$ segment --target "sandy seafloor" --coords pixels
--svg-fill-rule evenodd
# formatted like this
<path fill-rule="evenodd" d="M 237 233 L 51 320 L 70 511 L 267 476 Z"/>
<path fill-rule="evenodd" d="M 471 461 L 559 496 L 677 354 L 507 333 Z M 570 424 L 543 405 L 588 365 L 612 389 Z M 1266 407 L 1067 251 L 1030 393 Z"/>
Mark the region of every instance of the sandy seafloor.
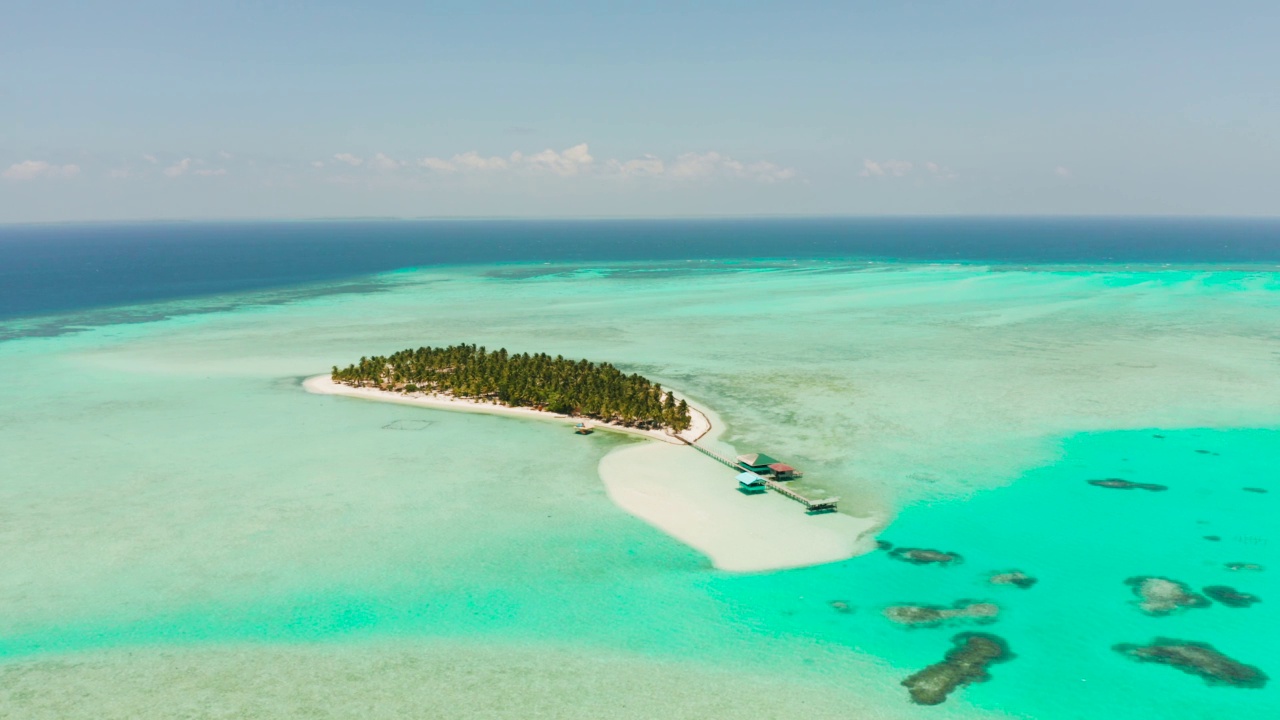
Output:
<path fill-rule="evenodd" d="M 520 266 L 426 270 L 382 275 L 352 292 L 343 286 L 175 302 L 0 324 L 0 523 L 0 718 L 243 717 L 1112 718 L 1269 718 L 1280 710 L 1279 678 L 1262 689 L 1215 687 L 1168 667 L 1134 664 L 1109 648 L 1164 637 L 1202 641 L 1280 678 L 1280 559 L 1275 538 L 1280 479 L 1280 277 L 1271 269 L 1005 268 L 817 262 L 795 264 L 698 262 L 588 267 Z M 723 418 L 727 445 L 780 455 L 844 498 L 846 513 L 894 515 L 882 540 L 960 552 L 965 563 L 948 568 L 907 565 L 881 552 L 810 568 L 747 575 L 716 571 L 704 557 L 611 504 L 597 469 L 606 454 L 639 441 L 601 433 L 581 439 L 552 424 L 307 395 L 300 379 L 369 354 L 461 341 L 608 360 L 690 393 Z M 957 631 L 998 633 L 1017 656 L 936 708 L 912 706 L 898 681 L 942 656 Z M 1164 575 L 1200 587 L 1223 583 L 1263 598 L 1247 610 L 1215 605 L 1158 618 L 1142 615 L 1123 580 L 1134 575 Z M 964 598 L 995 601 L 1003 611 L 993 625 L 903 629 L 880 614 L 890 603 L 947 603 Z M 1016 567 L 1040 579 L 1029 591 L 986 584 L 989 573 Z M 1165 484 L 1168 492 L 1116 491 L 1085 484 L 1102 476 Z M 1264 572 L 1226 571 L 1224 562 L 1260 563 Z"/>

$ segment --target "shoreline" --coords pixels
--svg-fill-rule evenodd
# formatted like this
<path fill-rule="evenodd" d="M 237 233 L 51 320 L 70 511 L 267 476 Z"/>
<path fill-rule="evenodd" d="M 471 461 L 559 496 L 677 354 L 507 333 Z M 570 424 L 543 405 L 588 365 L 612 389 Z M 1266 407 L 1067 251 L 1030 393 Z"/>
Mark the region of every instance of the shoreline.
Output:
<path fill-rule="evenodd" d="M 513 416 L 537 419 L 588 423 L 593 429 L 624 433 L 661 441 L 673 445 L 685 445 L 679 438 L 694 442 L 706 437 L 713 429 L 707 412 L 676 392 L 671 393 L 689 403 L 691 426 L 687 431 L 675 434 L 660 430 L 646 430 L 598 421 L 590 418 L 538 410 L 528 407 L 515 407 L 433 393 L 403 393 L 372 388 L 360 388 L 334 382 L 328 374 L 309 377 L 302 383 L 303 388 L 312 394 L 345 396 L 436 409 Z"/>
<path fill-rule="evenodd" d="M 738 492 L 734 473 L 689 446 L 679 438 L 715 445 L 724 427 L 712 410 L 700 407 L 676 391 L 671 392 L 689 403 L 693 425 L 679 436 L 657 430 L 641 430 L 522 407 L 510 407 L 441 395 L 420 393 L 407 394 L 370 388 L 357 388 L 333 382 L 328 374 L 305 379 L 303 389 L 314 394 L 343 396 L 439 410 L 470 412 L 519 417 L 543 421 L 590 422 L 594 428 L 660 441 L 617 448 L 600 459 L 597 470 L 610 500 L 621 509 L 707 557 L 715 569 L 737 573 L 765 572 L 841 561 L 876 550 L 875 535 L 888 520 L 880 516 L 856 517 L 841 512 L 810 516 L 797 503 L 772 491 L 749 497 Z M 733 454 L 733 449 L 720 445 L 717 449 Z"/>

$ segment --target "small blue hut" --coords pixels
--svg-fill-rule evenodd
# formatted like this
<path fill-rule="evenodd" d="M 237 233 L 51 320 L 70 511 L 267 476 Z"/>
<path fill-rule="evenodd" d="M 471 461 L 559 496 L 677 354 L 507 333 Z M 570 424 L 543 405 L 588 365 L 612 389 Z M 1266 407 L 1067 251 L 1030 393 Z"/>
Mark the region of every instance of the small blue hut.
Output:
<path fill-rule="evenodd" d="M 738 488 L 739 492 L 750 495 L 762 493 L 766 490 L 765 478 L 752 472 L 741 472 L 737 477 L 739 484 Z"/>

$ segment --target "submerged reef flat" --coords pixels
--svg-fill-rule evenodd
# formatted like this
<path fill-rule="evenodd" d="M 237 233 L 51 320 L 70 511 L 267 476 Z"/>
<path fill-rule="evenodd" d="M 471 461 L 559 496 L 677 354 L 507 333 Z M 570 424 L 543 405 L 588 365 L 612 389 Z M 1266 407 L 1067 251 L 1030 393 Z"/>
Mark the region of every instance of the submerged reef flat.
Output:
<path fill-rule="evenodd" d="M 985 633 L 961 633 L 952 638 L 954 647 L 947 652 L 943 661 L 929 666 L 903 680 L 901 684 L 908 688 L 912 701 L 922 705 L 936 705 L 942 703 L 950 693 L 957 688 L 971 683 L 984 682 L 991 678 L 986 669 L 992 664 L 1009 660 L 1013 657 L 1003 639 L 997 636 Z"/>
<path fill-rule="evenodd" d="M 1244 688 L 1263 688 L 1269 679 L 1258 667 L 1241 663 L 1219 652 L 1211 644 L 1166 638 L 1157 638 L 1149 645 L 1118 644 L 1112 648 L 1136 661 L 1164 664 L 1203 678 L 1209 685 L 1221 685 Z"/>
<path fill-rule="evenodd" d="M 1038 579 L 1030 576 L 1019 570 L 1011 570 L 994 573 L 989 579 L 990 583 L 998 585 L 1010 585 L 1022 589 L 1029 589 L 1037 583 Z"/>
<path fill-rule="evenodd" d="M 1202 591 L 1212 599 L 1232 608 L 1245 608 L 1262 601 L 1258 596 L 1238 591 L 1228 586 L 1221 585 L 1205 586 Z"/>
<path fill-rule="evenodd" d="M 889 551 L 890 557 L 909 563 L 921 565 L 935 564 L 945 566 L 963 563 L 963 557 L 957 553 L 924 548 L 905 548 L 901 547 Z"/>
<path fill-rule="evenodd" d="M 1127 579 L 1124 583 L 1132 587 L 1134 593 L 1138 598 L 1138 606 L 1145 612 L 1152 615 L 1167 615 L 1186 608 L 1201 608 L 1210 606 L 1210 601 L 1205 597 L 1195 592 L 1186 584 L 1172 579 L 1150 576 L 1140 576 Z"/>
<path fill-rule="evenodd" d="M 998 618 L 999 608 L 995 603 L 964 600 L 958 600 L 950 607 L 931 605 L 900 605 L 887 607 L 883 612 L 886 617 L 897 624 L 915 627 L 935 627 L 951 621 L 963 621 L 968 620 L 982 624 L 994 622 Z"/>
<path fill-rule="evenodd" d="M 1154 492 L 1162 492 L 1168 490 L 1168 486 L 1152 483 L 1143 483 L 1130 481 L 1118 478 L 1107 478 L 1105 479 L 1099 479 L 1087 480 L 1088 484 L 1100 487 L 1125 490 L 1142 490 Z"/>

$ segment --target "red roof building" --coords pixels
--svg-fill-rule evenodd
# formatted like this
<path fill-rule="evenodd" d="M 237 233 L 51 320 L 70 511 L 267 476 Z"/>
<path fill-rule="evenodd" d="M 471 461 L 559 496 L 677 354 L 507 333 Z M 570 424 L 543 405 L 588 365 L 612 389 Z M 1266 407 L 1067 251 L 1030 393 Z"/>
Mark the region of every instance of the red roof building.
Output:
<path fill-rule="evenodd" d="M 772 463 L 767 466 L 771 470 L 775 478 L 781 480 L 792 479 L 796 474 L 796 469 L 788 464 L 780 463 Z"/>

